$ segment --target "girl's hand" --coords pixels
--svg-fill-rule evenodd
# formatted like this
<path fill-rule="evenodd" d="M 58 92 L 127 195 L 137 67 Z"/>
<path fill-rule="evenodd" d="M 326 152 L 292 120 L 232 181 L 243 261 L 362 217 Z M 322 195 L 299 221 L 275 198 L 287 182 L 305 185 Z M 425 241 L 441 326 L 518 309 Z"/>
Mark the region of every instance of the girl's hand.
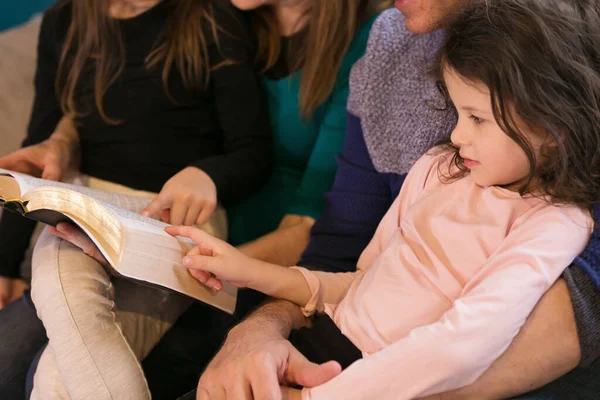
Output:
<path fill-rule="evenodd" d="M 212 180 L 205 172 L 198 168 L 194 167 L 187 167 L 167 181 L 158 195 L 146 207 L 141 214 L 147 217 L 152 217 L 159 213 L 164 222 L 174 225 L 201 225 L 207 221 L 215 209 L 217 204 L 217 192 L 215 184 Z"/>
<path fill-rule="evenodd" d="M 197 245 L 186 256 L 183 261 L 184 266 L 189 270 L 191 275 L 205 285 L 216 291 L 220 291 L 223 287 L 222 280 L 226 280 L 238 287 L 253 287 L 253 276 L 260 276 L 262 263 L 245 255 L 234 247 L 223 241 L 199 229 L 190 227 L 176 227 L 172 226 L 165 229 L 170 235 L 186 237 L 192 240 Z"/>
<path fill-rule="evenodd" d="M 69 223 L 60 223 L 55 227 L 49 226 L 48 230 L 51 234 L 71 243 L 80 248 L 83 252 L 97 261 L 104 266 L 108 266 L 109 264 L 93 242 L 81 229 Z"/>

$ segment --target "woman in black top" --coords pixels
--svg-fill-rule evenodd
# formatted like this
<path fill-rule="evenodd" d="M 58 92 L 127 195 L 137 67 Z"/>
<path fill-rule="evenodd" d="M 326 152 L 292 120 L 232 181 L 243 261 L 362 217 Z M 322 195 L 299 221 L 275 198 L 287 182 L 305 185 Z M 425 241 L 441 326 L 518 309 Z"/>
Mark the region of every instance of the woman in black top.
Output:
<path fill-rule="evenodd" d="M 170 186 L 177 184 L 177 175 L 183 180 L 216 187 L 219 202 L 225 205 L 238 200 L 259 188 L 268 177 L 272 155 L 269 124 L 252 63 L 253 55 L 244 20 L 231 8 L 218 1 L 156 0 L 140 2 L 144 4 L 158 3 L 140 14 L 128 19 L 104 18 L 106 32 L 81 25 L 72 31 L 80 18 L 73 15 L 71 0 L 64 0 L 46 13 L 41 29 L 36 78 L 36 95 L 27 137 L 23 147 L 44 143 L 36 148 L 27 148 L 0 161 L 0 167 L 40 175 L 45 170 L 44 178 L 60 178 L 70 161 L 80 155 L 80 172 L 139 190 L 158 192 L 170 178 Z M 0 277 L 15 278 L 33 227 L 33 223 L 13 222 L 17 217 L 6 215 L 0 225 Z M 114 42 L 123 44 L 106 49 L 111 42 L 101 37 L 90 44 L 87 54 L 80 54 L 77 35 L 87 38 L 100 33 L 115 35 Z M 183 217 L 184 213 L 162 200 L 159 209 L 170 209 L 174 224 L 192 221 Z M 52 145 L 45 140 L 62 139 L 59 150 L 51 150 L 45 159 L 40 148 Z M 78 56 L 88 56 L 78 75 L 72 71 Z M 210 3 L 213 10 L 212 22 L 202 15 Z M 69 118 L 72 114 L 76 135 L 68 135 Z M 61 166 L 53 165 L 50 157 L 58 152 Z M 212 208 L 209 203 L 199 221 L 206 220 Z M 204 202 L 214 202 L 214 192 L 205 194 Z M 218 30 L 218 44 L 212 37 L 213 22 Z M 180 195 L 196 188 L 179 187 Z M 99 60 L 93 58 L 94 52 L 105 51 Z M 110 72 L 99 79 L 100 67 Z M 182 174 L 189 165 L 195 167 L 192 173 Z M 105 1 L 96 0 L 85 4 L 103 5 Z M 199 54 L 190 55 L 188 47 L 196 49 Z M 6 298 L 0 282 L 0 298 Z M 189 21 L 194 15 L 198 21 L 193 24 Z M 65 55 L 67 39 L 72 39 Z"/>
<path fill-rule="evenodd" d="M 144 212 L 158 215 L 172 224 L 195 224 L 207 221 L 218 202 L 225 205 L 238 200 L 258 189 L 268 178 L 272 156 L 269 123 L 253 66 L 253 49 L 249 44 L 245 21 L 228 3 L 218 0 L 112 0 L 91 0 L 84 2 L 63 0 L 45 14 L 41 29 L 35 82 L 36 96 L 24 149 L 0 160 L 0 167 L 58 180 L 73 168 L 86 175 L 140 191 L 161 193 Z M 0 299 L 7 299 L 34 225 L 11 214 L 4 214 L 0 227 Z"/>

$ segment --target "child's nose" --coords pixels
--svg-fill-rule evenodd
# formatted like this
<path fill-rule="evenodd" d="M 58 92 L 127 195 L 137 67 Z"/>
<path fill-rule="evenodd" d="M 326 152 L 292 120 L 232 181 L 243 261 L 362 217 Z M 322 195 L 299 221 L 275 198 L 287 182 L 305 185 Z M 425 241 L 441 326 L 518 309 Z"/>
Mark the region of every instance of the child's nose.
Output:
<path fill-rule="evenodd" d="M 452 132 L 451 137 L 451 142 L 456 146 L 462 146 L 469 145 L 470 143 L 470 135 L 469 135 L 467 130 L 463 128 L 462 128 L 459 123 Z"/>

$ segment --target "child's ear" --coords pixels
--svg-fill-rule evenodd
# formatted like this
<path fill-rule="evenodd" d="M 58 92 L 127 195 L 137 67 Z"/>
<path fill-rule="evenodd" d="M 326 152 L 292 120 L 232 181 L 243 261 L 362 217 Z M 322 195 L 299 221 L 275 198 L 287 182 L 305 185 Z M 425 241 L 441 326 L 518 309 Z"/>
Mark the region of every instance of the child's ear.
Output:
<path fill-rule="evenodd" d="M 543 144 L 543 147 L 547 147 L 549 149 L 556 149 L 558 146 L 558 144 L 554 137 L 551 135 L 547 135 L 546 139 Z"/>

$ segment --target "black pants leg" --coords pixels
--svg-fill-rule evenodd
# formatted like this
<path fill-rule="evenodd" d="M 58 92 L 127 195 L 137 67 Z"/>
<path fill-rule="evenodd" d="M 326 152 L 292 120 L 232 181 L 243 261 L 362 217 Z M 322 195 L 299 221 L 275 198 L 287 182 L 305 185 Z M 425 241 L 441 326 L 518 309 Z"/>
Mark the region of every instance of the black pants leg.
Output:
<path fill-rule="evenodd" d="M 231 315 L 201 304 L 195 304 L 179 318 L 175 325 L 171 328 L 151 352 L 143 361 L 142 365 L 152 396 L 153 400 L 173 400 L 197 387 L 201 374 L 217 352 L 224 340 L 229 330 L 236 324 L 253 308 L 262 302 L 265 297 L 263 294 L 249 290 L 239 290 L 235 314 Z"/>
<path fill-rule="evenodd" d="M 320 364 L 332 360 L 338 361 L 344 370 L 358 359 L 362 358 L 362 354 L 347 337 L 344 336 L 329 316 L 323 314 L 314 316 L 311 327 L 292 331 L 289 340 L 304 356 L 312 362 Z M 178 400 L 196 400 L 196 391 L 194 390 L 179 398 Z"/>

